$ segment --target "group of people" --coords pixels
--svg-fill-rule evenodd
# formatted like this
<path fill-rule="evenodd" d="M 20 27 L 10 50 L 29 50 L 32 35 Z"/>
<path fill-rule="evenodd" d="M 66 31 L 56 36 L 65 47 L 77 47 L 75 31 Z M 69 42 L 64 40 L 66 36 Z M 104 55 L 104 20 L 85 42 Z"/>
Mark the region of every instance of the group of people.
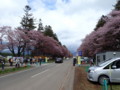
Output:
<path fill-rule="evenodd" d="M 17 57 L 13 57 L 8 59 L 4 57 L 2 58 L 0 58 L 0 62 L 2 70 L 4 70 L 4 68 L 7 62 L 8 62 L 10 66 L 15 66 L 17 68 L 21 66 L 25 66 L 29 64 L 30 65 L 34 64 L 37 65 L 39 64 L 40 66 L 43 60 L 41 57 L 37 58 L 29 58 Z"/>
<path fill-rule="evenodd" d="M 34 58 L 27 59 L 25 60 L 27 64 L 30 60 L 30 64 L 40 63 L 41 66 L 41 63 L 43 60 L 41 57 L 36 59 Z"/>
<path fill-rule="evenodd" d="M 29 63 L 30 65 L 38 63 L 40 63 L 41 66 L 42 58 L 25 58 L 19 57 L 21 58 L 13 58 L 15 59 L 11 58 L 9 60 L 10 66 L 13 66 L 14 61 L 15 63 L 15 67 L 19 67 L 24 65 L 23 64 L 25 65 Z"/>
<path fill-rule="evenodd" d="M 77 58 L 75 56 L 73 59 L 73 66 L 75 66 L 78 62 Z M 89 62 L 90 66 L 91 66 L 95 65 L 94 64 L 92 57 L 90 60 L 90 64 Z"/>
<path fill-rule="evenodd" d="M 19 67 L 23 65 L 24 61 L 23 58 L 9 58 L 9 61 L 8 59 L 10 66 L 14 66 L 13 65 L 15 62 L 15 67 Z"/>

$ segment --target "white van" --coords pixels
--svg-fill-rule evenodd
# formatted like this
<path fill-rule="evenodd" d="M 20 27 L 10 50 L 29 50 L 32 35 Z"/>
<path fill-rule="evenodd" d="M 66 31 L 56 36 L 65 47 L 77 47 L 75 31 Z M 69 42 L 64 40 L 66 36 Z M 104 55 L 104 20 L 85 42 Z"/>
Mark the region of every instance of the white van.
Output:
<path fill-rule="evenodd" d="M 109 82 L 116 83 L 120 83 L 120 58 L 115 58 L 108 60 L 104 62 L 98 64 L 98 65 L 90 67 L 88 71 L 87 76 L 88 80 L 95 82 L 100 82 L 98 83 L 103 84 L 103 80 L 106 79 L 109 84 Z"/>

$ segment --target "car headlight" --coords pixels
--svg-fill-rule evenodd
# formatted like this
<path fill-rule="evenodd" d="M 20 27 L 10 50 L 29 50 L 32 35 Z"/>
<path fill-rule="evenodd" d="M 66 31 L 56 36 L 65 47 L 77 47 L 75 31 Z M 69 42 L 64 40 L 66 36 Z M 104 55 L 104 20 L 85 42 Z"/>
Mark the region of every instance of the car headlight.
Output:
<path fill-rule="evenodd" d="M 91 70 L 88 72 L 93 73 L 95 72 L 95 70 Z"/>

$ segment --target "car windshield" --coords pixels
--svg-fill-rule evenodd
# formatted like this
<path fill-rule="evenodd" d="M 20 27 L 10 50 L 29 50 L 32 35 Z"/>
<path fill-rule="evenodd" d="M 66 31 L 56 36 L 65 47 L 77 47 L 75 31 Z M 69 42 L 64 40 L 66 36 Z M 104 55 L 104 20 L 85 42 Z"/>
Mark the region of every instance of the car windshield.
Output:
<path fill-rule="evenodd" d="M 103 66 L 107 65 L 110 61 L 110 59 L 107 60 L 99 63 L 98 66 L 102 67 Z"/>

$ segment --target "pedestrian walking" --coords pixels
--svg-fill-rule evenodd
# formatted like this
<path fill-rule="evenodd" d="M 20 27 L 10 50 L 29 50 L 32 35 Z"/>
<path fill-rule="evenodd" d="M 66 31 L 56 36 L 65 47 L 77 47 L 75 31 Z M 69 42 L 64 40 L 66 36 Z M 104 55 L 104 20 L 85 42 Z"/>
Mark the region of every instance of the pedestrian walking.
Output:
<path fill-rule="evenodd" d="M 90 64 L 92 67 L 94 64 L 93 59 L 91 57 Z"/>
<path fill-rule="evenodd" d="M 4 71 L 5 61 L 3 58 L 1 61 L 2 69 L 2 71 Z"/>
<path fill-rule="evenodd" d="M 41 56 L 39 59 L 40 65 L 41 65 L 42 60 Z"/>
<path fill-rule="evenodd" d="M 17 57 L 15 67 L 18 68 L 20 67 L 20 61 Z"/>
<path fill-rule="evenodd" d="M 30 59 L 30 65 L 34 64 L 33 63 L 33 59 L 31 57 Z"/>
<path fill-rule="evenodd" d="M 32 63 L 35 64 L 35 58 L 33 58 Z"/>
<path fill-rule="evenodd" d="M 13 59 L 11 57 L 9 60 L 10 66 L 13 66 Z"/>
<path fill-rule="evenodd" d="M 77 60 L 74 56 L 73 61 L 73 66 L 75 66 L 75 65 L 77 61 Z"/>
<path fill-rule="evenodd" d="M 20 63 L 22 67 L 23 66 L 24 60 L 22 56 L 20 59 Z"/>

